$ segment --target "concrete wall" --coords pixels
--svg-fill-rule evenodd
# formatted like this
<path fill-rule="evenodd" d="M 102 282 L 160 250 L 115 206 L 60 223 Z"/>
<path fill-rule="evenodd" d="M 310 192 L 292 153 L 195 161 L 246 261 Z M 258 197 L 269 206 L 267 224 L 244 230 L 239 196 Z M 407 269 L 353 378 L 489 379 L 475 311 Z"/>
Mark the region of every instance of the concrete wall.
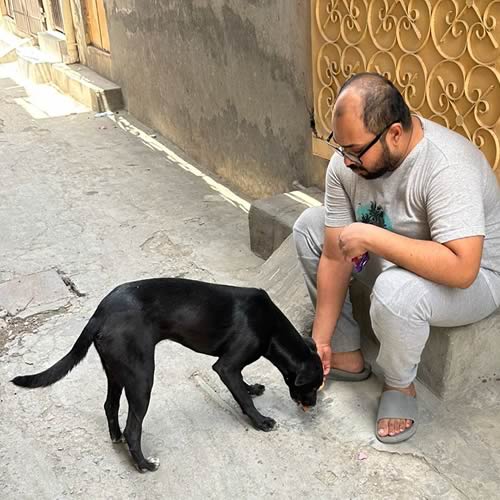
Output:
<path fill-rule="evenodd" d="M 194 159 L 223 177 L 232 185 L 252 196 L 259 197 L 289 190 L 294 179 L 306 185 L 322 184 L 326 162 L 311 155 L 311 133 L 306 103 L 311 104 L 310 1 L 306 0 L 111 0 L 106 3 L 111 47 L 112 70 L 111 78 L 122 87 L 127 108 L 131 113 L 178 145 Z"/>

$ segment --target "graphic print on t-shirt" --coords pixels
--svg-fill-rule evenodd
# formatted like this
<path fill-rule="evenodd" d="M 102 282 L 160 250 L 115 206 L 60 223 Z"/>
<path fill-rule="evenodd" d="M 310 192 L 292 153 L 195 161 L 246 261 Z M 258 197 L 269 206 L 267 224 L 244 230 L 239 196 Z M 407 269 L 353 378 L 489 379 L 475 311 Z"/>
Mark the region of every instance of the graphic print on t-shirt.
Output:
<path fill-rule="evenodd" d="M 392 224 L 389 218 L 385 212 L 382 206 L 377 204 L 377 203 L 373 201 L 368 204 L 359 205 L 356 211 L 356 218 L 357 222 L 369 223 L 385 229 L 392 230 Z"/>

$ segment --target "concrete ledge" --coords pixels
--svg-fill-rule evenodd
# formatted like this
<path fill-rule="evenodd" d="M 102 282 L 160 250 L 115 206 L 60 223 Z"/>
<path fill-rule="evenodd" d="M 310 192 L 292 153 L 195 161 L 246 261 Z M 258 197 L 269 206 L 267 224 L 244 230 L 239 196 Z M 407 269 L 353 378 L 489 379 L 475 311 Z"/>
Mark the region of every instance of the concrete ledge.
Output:
<path fill-rule="evenodd" d="M 18 70 L 23 77 L 35 83 L 40 84 L 49 83 L 52 79 L 52 73 L 51 68 L 55 60 L 35 47 L 21 47 L 16 50 Z"/>
<path fill-rule="evenodd" d="M 314 317 L 314 311 L 304 281 L 292 238 L 290 235 L 261 267 L 253 285 L 266 290 L 274 301 L 301 334 L 305 335 L 310 334 L 312 324 Z"/>
<path fill-rule="evenodd" d="M 0 42 L 0 64 L 15 62 L 17 58 L 16 50 L 8 47 L 5 47 L 1 41 Z"/>
<path fill-rule="evenodd" d="M 418 375 L 420 380 L 443 399 L 453 399 L 465 393 L 478 384 L 496 383 L 500 382 L 500 308 L 495 313 L 477 323 L 453 328 L 432 327 L 430 339 L 423 353 Z"/>
<path fill-rule="evenodd" d="M 67 56 L 68 57 L 66 41 L 64 34 L 56 31 L 47 31 L 45 32 L 41 32 L 37 34 L 40 50 L 45 54 L 46 54 L 54 60 L 54 62 L 68 62 Z"/>
<path fill-rule="evenodd" d="M 250 245 L 253 252 L 260 257 L 266 259 L 278 248 L 291 232 L 294 222 L 306 207 L 322 205 L 324 193 L 316 188 L 308 188 L 304 190 L 281 194 L 268 198 L 258 200 L 252 203 L 249 214 Z"/>
<path fill-rule="evenodd" d="M 465 326 L 445 328 L 432 327 L 429 339 L 423 352 L 417 378 L 439 397 L 445 400 L 457 399 L 467 392 L 481 384 L 498 384 L 500 377 L 500 309 L 489 317 L 479 322 Z M 253 203 L 249 215 L 252 249 L 256 248 L 257 256 L 271 254 L 258 276 L 256 286 L 264 287 L 302 334 L 309 332 L 312 324 L 313 313 L 291 237 L 286 238 L 291 232 L 294 221 L 306 207 L 303 203 L 282 194 Z M 373 347 L 378 351 L 377 341 L 371 328 L 369 313 L 370 300 L 368 289 L 353 279 L 350 290 L 354 313 L 363 334 L 363 350 L 369 350 L 373 360 Z M 322 199 L 321 191 L 317 190 L 314 199 Z M 285 242 L 276 244 L 284 236 Z"/>
<path fill-rule="evenodd" d="M 22 77 L 38 84 L 53 83 L 62 91 L 96 112 L 113 111 L 123 109 L 124 103 L 121 88 L 117 85 L 96 73 L 89 68 L 79 64 L 68 65 L 63 62 L 67 57 L 67 49 L 65 37 L 61 33 L 50 31 L 38 33 L 38 38 L 40 49 L 32 46 L 32 38 L 21 38 L 4 29 L 0 29 L 0 63 L 17 61 L 18 70 Z"/>
<path fill-rule="evenodd" d="M 497 383 L 500 378 L 500 308 L 493 314 L 481 321 L 468 325 L 457 327 L 431 327 L 430 335 L 422 355 L 418 370 L 418 379 L 436 395 L 444 400 L 456 400 L 479 384 L 488 383 Z M 354 280 L 351 285 L 350 290 L 353 307 L 354 317 L 360 325 L 363 337 L 378 344 L 370 323 L 369 312 L 370 300 L 368 291 L 365 286 Z"/>
<path fill-rule="evenodd" d="M 23 38 L 19 37 L 12 33 L 2 28 L 0 30 L 0 63 L 8 63 L 13 62 L 17 60 L 17 54 L 16 50 L 21 47 L 26 46 L 31 46 L 32 42 L 31 38 Z"/>
<path fill-rule="evenodd" d="M 57 63 L 52 66 L 52 80 L 54 84 L 64 92 L 70 95 L 75 99 L 97 112 L 110 111 L 115 111 L 123 108 L 123 99 L 121 89 L 119 86 L 99 75 L 85 66 L 78 64 L 67 65 L 63 63 Z"/>

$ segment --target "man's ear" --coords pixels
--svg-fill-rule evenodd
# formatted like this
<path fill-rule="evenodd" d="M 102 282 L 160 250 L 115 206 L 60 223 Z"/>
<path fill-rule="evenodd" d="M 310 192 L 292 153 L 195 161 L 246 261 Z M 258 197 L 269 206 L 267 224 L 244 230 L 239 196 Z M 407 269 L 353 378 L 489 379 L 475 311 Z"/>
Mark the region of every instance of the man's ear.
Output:
<path fill-rule="evenodd" d="M 317 352 L 317 347 L 315 342 L 313 338 L 309 336 L 305 335 L 307 336 L 303 336 L 303 338 L 306 344 L 311 348 L 313 352 Z"/>

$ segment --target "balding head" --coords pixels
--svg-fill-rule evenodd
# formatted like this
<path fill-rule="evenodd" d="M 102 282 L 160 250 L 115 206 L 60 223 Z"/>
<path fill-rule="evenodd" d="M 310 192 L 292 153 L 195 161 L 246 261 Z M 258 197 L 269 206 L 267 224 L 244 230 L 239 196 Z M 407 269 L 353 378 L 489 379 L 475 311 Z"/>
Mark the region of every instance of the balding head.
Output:
<path fill-rule="evenodd" d="M 340 95 L 339 95 L 335 103 L 333 114 L 335 118 L 346 118 L 363 120 L 363 114 L 364 100 L 361 94 L 355 91 L 355 89 L 348 89 Z"/>
<path fill-rule="evenodd" d="M 411 126 L 411 118 L 410 111 L 401 94 L 391 82 L 377 73 L 361 73 L 353 76 L 344 83 L 340 89 L 333 111 L 334 119 L 341 118 L 347 118 L 350 114 L 353 118 L 360 119 L 369 133 L 376 134 L 393 121 L 400 121 L 404 129 L 408 130 Z"/>

